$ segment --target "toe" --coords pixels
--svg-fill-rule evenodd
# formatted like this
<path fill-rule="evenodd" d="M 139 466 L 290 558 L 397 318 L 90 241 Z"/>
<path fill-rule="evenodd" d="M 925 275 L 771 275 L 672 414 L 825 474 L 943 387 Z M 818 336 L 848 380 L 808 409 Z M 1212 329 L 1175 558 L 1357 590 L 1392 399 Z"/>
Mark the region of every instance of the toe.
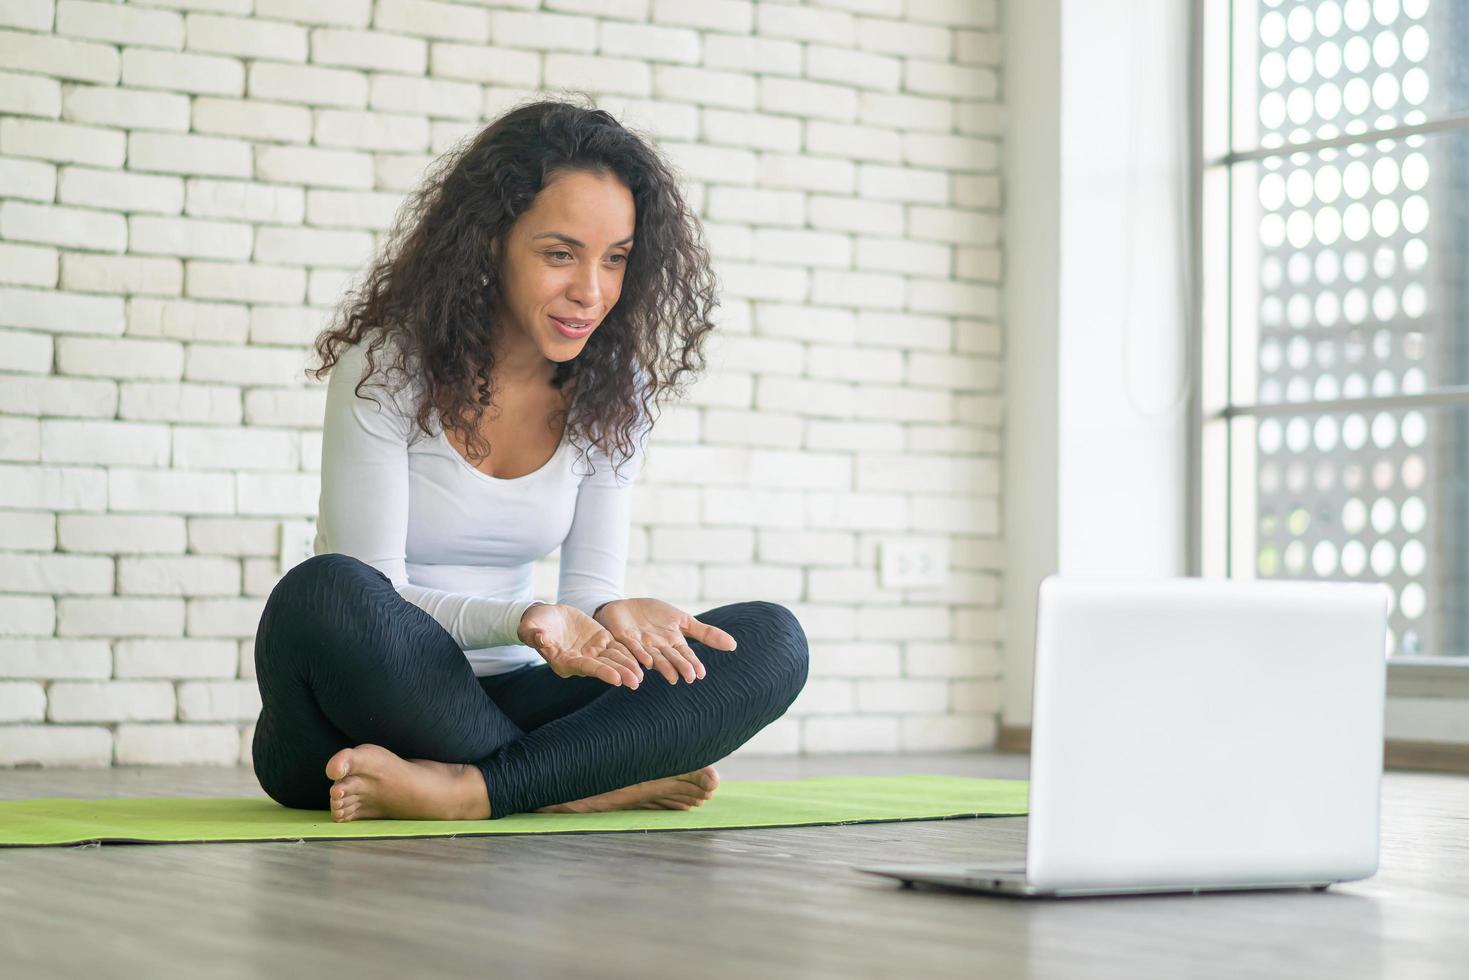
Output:
<path fill-rule="evenodd" d="M 350 773 L 353 749 L 347 748 L 339 751 L 331 757 L 326 766 L 326 775 L 334 781 L 342 779 Z"/>

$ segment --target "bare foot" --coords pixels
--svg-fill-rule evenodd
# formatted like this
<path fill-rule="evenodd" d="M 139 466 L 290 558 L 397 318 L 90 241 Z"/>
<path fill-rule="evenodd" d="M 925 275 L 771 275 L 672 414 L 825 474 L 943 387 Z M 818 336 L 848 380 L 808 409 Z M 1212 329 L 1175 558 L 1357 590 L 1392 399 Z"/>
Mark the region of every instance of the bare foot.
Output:
<path fill-rule="evenodd" d="M 630 809 L 672 809 L 687 810 L 701 805 L 709 799 L 719 784 L 719 776 L 712 765 L 699 770 L 675 776 L 652 780 L 577 801 L 539 808 L 536 812 L 586 813 Z"/>
<path fill-rule="evenodd" d="M 419 759 L 406 760 L 379 745 L 364 744 L 338 751 L 327 763 L 326 775 L 335 781 L 329 795 L 333 820 L 337 822 L 374 818 L 470 820 L 488 819 L 491 809 L 482 773 L 476 766 Z"/>

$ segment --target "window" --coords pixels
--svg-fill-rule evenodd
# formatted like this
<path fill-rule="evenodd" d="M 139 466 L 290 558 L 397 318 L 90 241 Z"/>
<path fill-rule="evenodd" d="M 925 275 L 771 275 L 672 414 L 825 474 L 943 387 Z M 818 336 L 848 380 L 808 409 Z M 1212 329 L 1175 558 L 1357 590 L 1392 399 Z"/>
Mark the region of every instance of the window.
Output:
<path fill-rule="evenodd" d="M 1201 88 L 1203 334 L 1200 549 L 1204 573 L 1244 577 L 1386 582 L 1394 594 L 1385 656 L 1396 660 L 1469 657 L 1469 269 L 1469 0 L 1203 0 L 1203 84 Z"/>

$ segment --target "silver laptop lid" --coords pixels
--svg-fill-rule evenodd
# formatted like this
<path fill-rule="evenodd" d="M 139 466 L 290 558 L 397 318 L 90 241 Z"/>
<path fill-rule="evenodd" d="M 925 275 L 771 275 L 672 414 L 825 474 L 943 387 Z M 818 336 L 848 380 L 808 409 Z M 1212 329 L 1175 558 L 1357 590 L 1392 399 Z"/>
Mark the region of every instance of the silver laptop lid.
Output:
<path fill-rule="evenodd" d="M 1040 887 L 1338 880 L 1366 877 L 1377 869 L 1389 589 L 1381 584 L 1183 579 L 1098 581 L 1050 576 L 1040 584 L 1033 701 L 1027 877 Z"/>

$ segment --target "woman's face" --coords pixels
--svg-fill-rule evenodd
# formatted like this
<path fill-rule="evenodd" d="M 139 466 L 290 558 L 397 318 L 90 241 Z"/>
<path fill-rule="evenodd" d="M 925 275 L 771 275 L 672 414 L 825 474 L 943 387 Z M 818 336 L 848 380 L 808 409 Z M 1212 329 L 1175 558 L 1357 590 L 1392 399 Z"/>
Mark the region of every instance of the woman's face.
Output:
<path fill-rule="evenodd" d="M 635 209 L 631 192 L 616 176 L 571 170 L 551 179 L 507 232 L 500 264 L 502 322 L 510 329 L 505 339 L 507 352 L 523 350 L 526 358 L 535 358 L 532 346 L 546 359 L 559 362 L 575 358 L 619 299 L 635 226 Z"/>

